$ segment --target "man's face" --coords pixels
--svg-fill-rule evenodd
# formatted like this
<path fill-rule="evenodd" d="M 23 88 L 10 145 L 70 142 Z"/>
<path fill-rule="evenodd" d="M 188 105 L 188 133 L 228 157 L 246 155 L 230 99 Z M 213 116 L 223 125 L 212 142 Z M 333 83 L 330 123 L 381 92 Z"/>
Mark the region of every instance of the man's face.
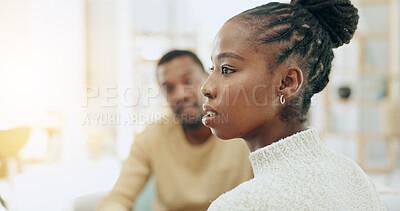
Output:
<path fill-rule="evenodd" d="M 196 128 L 202 125 L 201 119 L 204 114 L 201 107 L 203 100 L 200 90 L 202 84 L 209 75 L 203 71 L 200 65 L 195 62 L 190 56 L 180 56 L 160 65 L 157 71 L 158 76 L 158 80 L 167 99 L 168 103 L 176 115 L 180 120 L 183 126 L 189 128 Z"/>

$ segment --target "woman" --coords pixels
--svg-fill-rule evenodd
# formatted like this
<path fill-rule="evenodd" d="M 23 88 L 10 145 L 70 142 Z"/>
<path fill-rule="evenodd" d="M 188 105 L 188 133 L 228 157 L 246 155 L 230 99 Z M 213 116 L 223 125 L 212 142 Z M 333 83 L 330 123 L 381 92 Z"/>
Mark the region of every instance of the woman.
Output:
<path fill-rule="evenodd" d="M 212 129 L 213 133 L 222 139 L 243 138 L 251 151 L 250 158 L 255 176 L 252 180 L 243 183 L 231 191 L 222 195 L 212 203 L 208 210 L 386 210 L 370 179 L 353 161 L 329 150 L 323 146 L 315 129 L 306 127 L 306 118 L 312 96 L 322 90 L 327 84 L 333 56 L 332 49 L 350 42 L 358 23 L 358 10 L 347 0 L 292 0 L 291 4 L 271 3 L 242 12 L 226 22 L 217 34 L 214 41 L 212 55 L 213 65 L 212 72 L 202 88 L 202 94 L 208 98 L 202 108 L 208 113 L 203 119 L 203 123 Z"/>

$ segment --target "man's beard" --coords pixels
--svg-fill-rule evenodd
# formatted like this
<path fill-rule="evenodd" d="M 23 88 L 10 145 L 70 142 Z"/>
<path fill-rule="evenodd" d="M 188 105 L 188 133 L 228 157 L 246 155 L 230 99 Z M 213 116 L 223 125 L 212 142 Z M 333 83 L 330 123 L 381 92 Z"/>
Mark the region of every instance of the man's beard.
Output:
<path fill-rule="evenodd" d="M 204 115 L 199 114 L 195 119 L 191 120 L 192 119 L 187 120 L 182 118 L 181 115 L 179 115 L 181 124 L 183 128 L 188 129 L 195 129 L 199 128 L 203 125 L 202 122 L 202 116 Z"/>
<path fill-rule="evenodd" d="M 174 112 L 176 116 L 179 120 L 183 128 L 188 129 L 195 129 L 199 128 L 203 126 L 202 121 L 202 117 L 205 115 L 202 110 L 200 105 L 196 102 L 190 102 L 186 99 L 183 101 L 178 102 L 179 106 Z M 186 108 L 196 108 L 197 112 L 188 114 L 182 114 L 182 111 Z"/>
<path fill-rule="evenodd" d="M 175 112 L 175 114 L 179 120 L 183 128 L 190 129 L 195 129 L 200 127 L 203 125 L 202 122 L 202 118 L 204 114 L 201 112 L 195 116 L 195 114 L 187 115 L 185 115 L 181 114 L 180 110 L 179 110 Z"/>

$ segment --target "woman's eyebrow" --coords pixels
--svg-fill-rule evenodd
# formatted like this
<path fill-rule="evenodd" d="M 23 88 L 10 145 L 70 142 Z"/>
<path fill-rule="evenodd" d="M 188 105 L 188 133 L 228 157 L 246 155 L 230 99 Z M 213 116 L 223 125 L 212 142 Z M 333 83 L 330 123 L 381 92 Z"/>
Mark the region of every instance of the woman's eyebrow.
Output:
<path fill-rule="evenodd" d="M 237 59 L 242 61 L 246 61 L 244 60 L 246 59 L 234 53 L 230 52 L 223 52 L 225 53 L 221 53 L 217 55 L 217 60 L 220 60 L 224 58 L 230 58 Z"/>

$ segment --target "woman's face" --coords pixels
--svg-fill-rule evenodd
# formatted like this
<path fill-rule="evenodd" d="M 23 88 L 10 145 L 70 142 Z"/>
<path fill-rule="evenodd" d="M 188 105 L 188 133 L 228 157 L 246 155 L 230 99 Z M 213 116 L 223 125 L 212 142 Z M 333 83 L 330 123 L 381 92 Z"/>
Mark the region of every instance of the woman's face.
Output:
<path fill-rule="evenodd" d="M 276 47 L 270 46 L 263 49 L 257 49 L 249 42 L 250 36 L 249 30 L 242 26 L 239 21 L 231 20 L 224 24 L 217 34 L 213 44 L 213 49 L 211 58 L 213 63 L 212 72 L 202 87 L 202 94 L 208 98 L 202 108 L 208 113 L 203 118 L 203 124 L 210 128 L 217 137 L 224 139 L 229 139 L 238 137 L 245 138 L 266 130 L 270 126 L 279 120 L 278 110 L 279 96 L 277 92 L 280 80 L 277 74 L 269 74 L 277 71 L 267 68 L 272 65 L 273 60 L 272 55 L 277 52 Z"/>

